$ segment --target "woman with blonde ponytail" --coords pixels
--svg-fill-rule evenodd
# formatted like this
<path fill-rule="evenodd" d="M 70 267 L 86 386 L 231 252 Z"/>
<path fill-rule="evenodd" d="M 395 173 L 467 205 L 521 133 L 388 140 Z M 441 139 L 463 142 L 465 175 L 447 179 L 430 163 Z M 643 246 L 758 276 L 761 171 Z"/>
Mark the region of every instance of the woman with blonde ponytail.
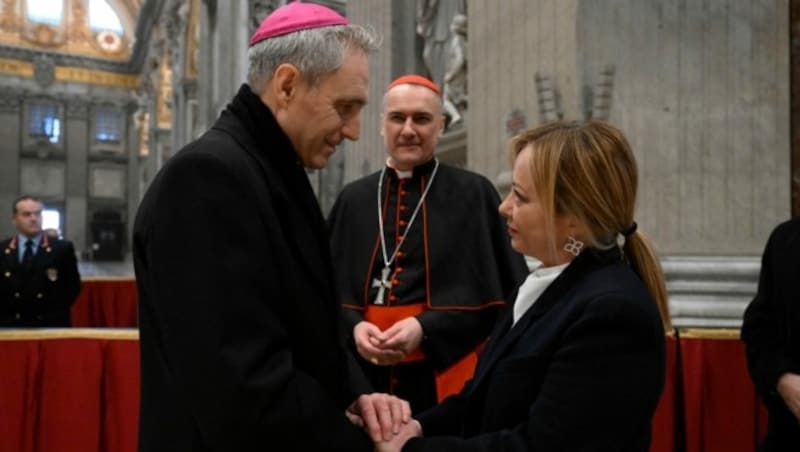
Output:
<path fill-rule="evenodd" d="M 665 368 L 665 330 L 671 330 L 664 279 L 654 248 L 634 220 L 638 177 L 636 162 L 627 140 L 618 129 L 604 122 L 555 122 L 522 133 L 511 140 L 510 151 L 513 169 L 511 191 L 499 208 L 506 220 L 513 249 L 542 262 L 520 286 L 511 309 L 497 325 L 479 361 L 474 376 L 461 393 L 420 414 L 392 441 L 378 445 L 379 450 L 427 451 L 456 450 L 487 451 L 547 451 L 560 450 L 648 452 L 652 417 L 663 387 Z"/>

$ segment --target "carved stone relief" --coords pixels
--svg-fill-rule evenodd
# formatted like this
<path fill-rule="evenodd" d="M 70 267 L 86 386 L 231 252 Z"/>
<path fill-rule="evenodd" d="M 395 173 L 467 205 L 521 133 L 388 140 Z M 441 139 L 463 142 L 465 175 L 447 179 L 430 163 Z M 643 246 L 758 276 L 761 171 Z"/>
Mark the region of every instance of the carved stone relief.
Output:
<path fill-rule="evenodd" d="M 34 73 L 34 78 L 39 85 L 43 88 L 47 88 L 52 85 L 55 80 L 55 64 L 53 60 L 46 55 L 37 56 L 33 61 Z"/>

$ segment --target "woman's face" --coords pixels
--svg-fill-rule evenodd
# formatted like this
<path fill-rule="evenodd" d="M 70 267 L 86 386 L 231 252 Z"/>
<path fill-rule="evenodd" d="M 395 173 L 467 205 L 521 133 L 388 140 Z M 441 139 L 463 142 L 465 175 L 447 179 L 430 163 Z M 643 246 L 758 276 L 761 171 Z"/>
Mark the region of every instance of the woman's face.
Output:
<path fill-rule="evenodd" d="M 569 262 L 575 257 L 563 250 L 563 246 L 566 242 L 569 234 L 569 224 L 568 217 L 564 215 L 557 215 L 554 222 L 555 228 L 555 237 L 550 236 L 547 231 L 547 219 L 534 187 L 534 183 L 530 168 L 530 161 L 533 150 L 529 144 L 518 155 L 513 166 L 511 190 L 499 207 L 500 214 L 506 218 L 512 247 L 521 254 L 534 257 L 542 262 L 542 266 L 549 267 Z"/>

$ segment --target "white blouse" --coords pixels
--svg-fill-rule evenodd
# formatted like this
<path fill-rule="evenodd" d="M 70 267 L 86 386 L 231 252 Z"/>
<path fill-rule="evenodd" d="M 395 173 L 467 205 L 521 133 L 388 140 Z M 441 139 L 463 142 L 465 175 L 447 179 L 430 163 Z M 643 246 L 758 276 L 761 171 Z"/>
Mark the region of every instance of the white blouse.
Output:
<path fill-rule="evenodd" d="M 512 327 L 527 311 L 538 299 L 546 289 L 562 272 L 570 263 L 549 267 L 539 267 L 529 274 L 520 287 L 513 307 L 513 320 Z"/>

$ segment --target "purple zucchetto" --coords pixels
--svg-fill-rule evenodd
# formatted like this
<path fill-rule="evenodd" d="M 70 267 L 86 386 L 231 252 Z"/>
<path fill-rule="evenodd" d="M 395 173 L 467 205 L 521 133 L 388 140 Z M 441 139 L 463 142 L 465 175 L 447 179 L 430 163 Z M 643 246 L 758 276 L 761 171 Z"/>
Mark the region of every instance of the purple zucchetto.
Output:
<path fill-rule="evenodd" d="M 264 19 L 250 39 L 249 45 L 251 46 L 265 39 L 283 35 L 302 30 L 338 25 L 349 25 L 349 20 L 329 8 L 313 3 L 304 3 L 297 1 L 288 4 L 277 9 Z"/>

